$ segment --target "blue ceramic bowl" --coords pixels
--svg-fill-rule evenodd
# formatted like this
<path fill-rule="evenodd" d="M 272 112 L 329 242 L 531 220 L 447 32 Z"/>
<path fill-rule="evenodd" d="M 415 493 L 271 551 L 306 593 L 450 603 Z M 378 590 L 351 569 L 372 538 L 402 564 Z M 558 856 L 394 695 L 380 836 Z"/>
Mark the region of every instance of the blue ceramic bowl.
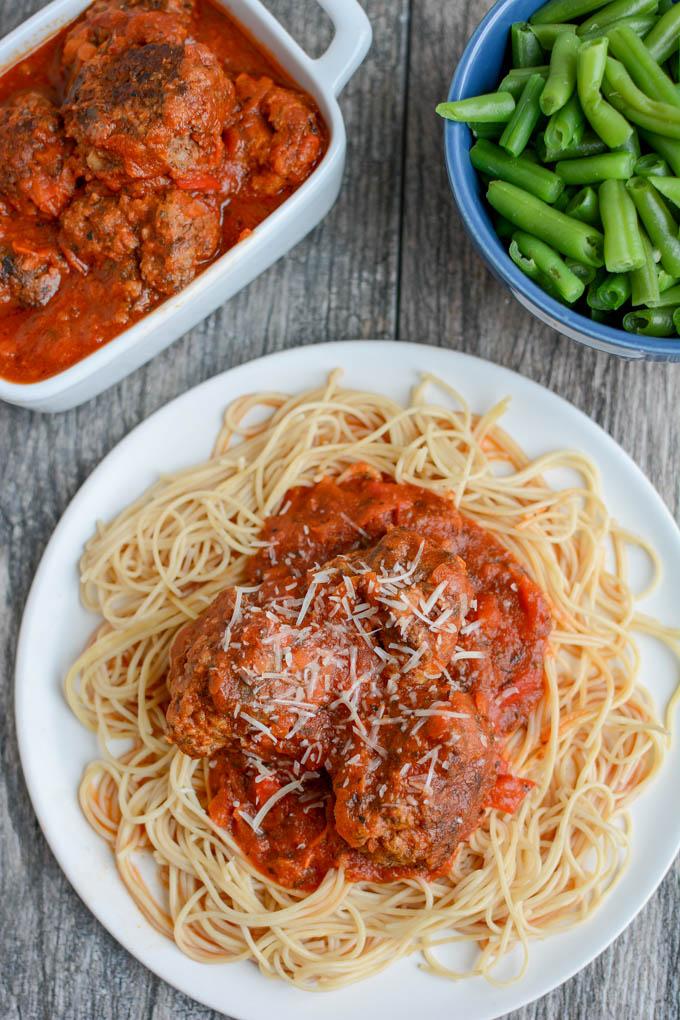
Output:
<path fill-rule="evenodd" d="M 447 121 L 445 125 L 445 156 L 450 183 L 467 231 L 494 274 L 507 285 L 516 299 L 536 317 L 557 331 L 583 344 L 621 357 L 665 361 L 680 361 L 680 340 L 643 337 L 594 322 L 589 318 L 566 307 L 545 293 L 516 267 L 495 232 L 483 194 L 483 189 L 469 158 L 472 136 L 466 125 Z M 513 22 L 526 21 L 541 4 L 533 0 L 499 0 L 475 30 L 460 60 L 449 91 L 449 101 L 495 91 L 500 80 L 508 45 L 510 27 Z"/>

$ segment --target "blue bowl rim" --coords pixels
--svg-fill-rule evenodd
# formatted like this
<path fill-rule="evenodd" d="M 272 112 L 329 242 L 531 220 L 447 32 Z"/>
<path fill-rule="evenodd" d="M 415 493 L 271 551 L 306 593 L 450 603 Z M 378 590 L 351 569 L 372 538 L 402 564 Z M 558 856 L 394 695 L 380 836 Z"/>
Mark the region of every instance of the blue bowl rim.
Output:
<path fill-rule="evenodd" d="M 484 213 L 484 199 L 470 182 L 477 182 L 477 176 L 470 163 L 468 154 L 472 136 L 466 124 L 444 121 L 445 159 L 450 185 L 465 225 L 485 259 L 512 290 L 521 293 L 527 301 L 536 306 L 546 315 L 562 324 L 572 332 L 591 339 L 593 347 L 619 347 L 623 357 L 648 356 L 657 360 L 668 358 L 677 359 L 680 355 L 680 340 L 671 338 L 655 339 L 629 333 L 594 321 L 566 307 L 548 295 L 515 266 Z M 518 0 L 498 0 L 472 34 L 457 65 L 449 91 L 448 100 L 453 101 L 475 93 L 467 91 L 472 66 L 479 57 L 488 36 L 496 29 L 501 18 L 516 4 Z"/>

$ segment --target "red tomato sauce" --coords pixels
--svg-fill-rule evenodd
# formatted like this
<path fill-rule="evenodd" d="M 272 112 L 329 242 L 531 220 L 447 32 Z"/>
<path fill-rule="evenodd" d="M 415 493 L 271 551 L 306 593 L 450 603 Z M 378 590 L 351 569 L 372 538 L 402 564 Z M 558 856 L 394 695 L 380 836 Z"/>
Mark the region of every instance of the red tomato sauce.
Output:
<path fill-rule="evenodd" d="M 545 645 L 552 625 L 548 601 L 511 554 L 490 533 L 457 512 L 450 501 L 424 489 L 394 483 L 358 466 L 342 483 L 328 477 L 312 487 L 293 489 L 287 495 L 281 512 L 267 521 L 261 537 L 266 543 L 248 563 L 247 583 L 264 583 L 281 592 L 303 584 L 304 571 L 325 564 L 335 556 L 372 545 L 393 528 L 410 528 L 464 559 L 474 595 L 466 633 L 458 632 L 459 648 L 484 652 L 484 659 L 460 659 L 448 667 L 461 689 L 460 698 L 472 698 L 478 715 L 497 737 L 499 750 L 495 764 L 495 778 L 485 805 L 508 813 L 516 810 L 533 783 L 510 774 L 501 754 L 504 739 L 526 719 L 543 694 Z M 271 796 L 300 775 L 300 770 L 264 768 L 238 751 L 219 752 L 211 759 L 209 812 L 214 822 L 227 829 L 256 869 L 287 888 L 315 889 L 329 869 L 342 865 L 351 880 L 389 881 L 410 876 L 434 877 L 421 869 L 387 867 L 349 846 L 336 831 L 334 813 L 336 802 L 329 778 L 322 772 L 305 786 L 302 797 L 296 790 L 283 795 L 265 815 L 257 833 L 243 815 L 252 819 Z M 448 723 L 437 716 L 427 719 L 423 732 L 432 743 Z M 419 689 L 413 696 L 413 705 L 427 704 L 426 691 Z M 467 839 L 477 822 L 460 835 Z M 446 873 L 451 860 L 435 874 Z M 306 768 L 320 765 L 311 758 Z"/>
<path fill-rule="evenodd" d="M 12 301 L 0 305 L 0 376 L 12 382 L 25 384 L 42 381 L 68 368 L 117 336 L 166 299 L 154 291 L 142 311 L 127 305 L 125 282 L 108 266 L 94 266 L 84 275 L 68 265 L 63 267 L 60 289 L 44 307 L 24 307 Z M 228 73 L 235 76 L 242 72 L 270 78 L 275 84 L 302 92 L 273 58 L 222 9 L 208 0 L 198 0 L 191 26 L 191 38 L 208 46 Z M 74 26 L 69 26 L 0 76 L 0 103 L 25 90 L 41 92 L 60 109 L 68 88 L 60 64 L 65 35 Z M 199 273 L 244 238 L 300 187 L 298 182 L 271 194 L 236 193 L 220 202 L 220 239 L 216 252 L 199 266 Z M 28 236 L 34 251 L 37 245 L 58 252 L 59 221 L 35 220 L 4 203 L 0 194 L 0 243 L 16 250 Z M 327 147 L 327 132 L 312 100 L 305 97 L 318 116 L 322 143 L 316 165 L 320 162 Z M 196 178 L 193 182 L 200 191 L 213 189 L 212 182 Z"/>

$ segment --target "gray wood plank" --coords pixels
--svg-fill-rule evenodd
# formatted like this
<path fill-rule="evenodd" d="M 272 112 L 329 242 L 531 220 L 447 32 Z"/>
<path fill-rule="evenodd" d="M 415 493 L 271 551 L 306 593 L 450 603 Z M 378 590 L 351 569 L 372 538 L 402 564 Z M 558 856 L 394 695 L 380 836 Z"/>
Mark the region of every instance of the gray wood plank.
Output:
<path fill-rule="evenodd" d="M 680 510 L 680 436 L 679 427 L 680 365 L 627 363 L 589 350 L 549 330 L 524 310 L 489 272 L 465 232 L 452 200 L 443 163 L 441 123 L 433 112 L 435 103 L 446 97 L 455 64 L 473 28 L 490 4 L 443 3 L 439 0 L 413 0 L 411 22 L 405 172 L 403 180 L 403 211 L 398 334 L 401 339 L 418 340 L 467 351 L 519 371 L 568 399 L 606 429 L 644 470 L 677 518 Z M 678 862 L 634 923 L 595 963 L 538 1003 L 512 1014 L 513 1020 L 546 1020 L 556 1018 L 654 1018 L 676 1020 L 680 1015 L 680 866 Z"/>

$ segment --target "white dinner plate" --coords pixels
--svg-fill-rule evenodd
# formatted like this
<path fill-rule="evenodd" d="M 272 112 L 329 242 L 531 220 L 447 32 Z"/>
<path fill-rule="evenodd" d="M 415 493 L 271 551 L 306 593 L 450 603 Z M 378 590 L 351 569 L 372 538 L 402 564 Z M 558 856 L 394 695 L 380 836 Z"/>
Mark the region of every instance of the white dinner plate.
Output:
<path fill-rule="evenodd" d="M 465 354 L 409 343 L 355 341 L 307 347 L 265 357 L 215 377 L 178 398 L 143 422 L 106 457 L 73 499 L 47 547 L 30 592 L 21 629 L 16 670 L 16 712 L 21 759 L 34 808 L 52 850 L 75 890 L 109 932 L 149 969 L 197 1001 L 240 1020 L 269 1020 L 275 1011 L 279 1020 L 352 1020 L 372 1016 L 410 1020 L 419 1006 L 431 1020 L 489 1020 L 530 1002 L 560 984 L 604 950 L 637 913 L 660 882 L 680 847 L 680 813 L 677 809 L 680 745 L 676 740 L 661 773 L 634 805 L 633 853 L 629 869 L 593 917 L 573 931 L 533 944 L 527 973 L 520 982 L 497 989 L 480 977 L 453 983 L 421 971 L 416 953 L 371 979 L 339 991 L 313 995 L 264 978 L 253 964 L 207 965 L 191 961 L 144 920 L 120 882 L 109 848 L 94 834 L 82 815 L 75 795 L 84 766 L 98 753 L 95 739 L 71 715 L 62 693 L 63 676 L 85 643 L 97 620 L 80 606 L 77 563 L 98 519 L 109 519 L 163 474 L 203 460 L 210 454 L 225 405 L 243 393 L 260 390 L 295 392 L 318 385 L 328 370 L 341 365 L 349 386 L 376 390 L 403 401 L 422 370 L 438 374 L 466 395 L 474 410 L 484 410 L 508 394 L 513 401 L 503 424 L 532 456 L 566 446 L 587 452 L 600 467 L 607 502 L 621 524 L 653 541 L 665 564 L 664 584 L 643 604 L 644 610 L 677 625 L 680 602 L 680 534 L 668 510 L 645 477 L 616 443 L 579 411 L 549 391 L 505 369 Z M 670 656 L 650 641 L 643 641 L 643 679 L 662 709 L 677 679 L 677 668 Z"/>

